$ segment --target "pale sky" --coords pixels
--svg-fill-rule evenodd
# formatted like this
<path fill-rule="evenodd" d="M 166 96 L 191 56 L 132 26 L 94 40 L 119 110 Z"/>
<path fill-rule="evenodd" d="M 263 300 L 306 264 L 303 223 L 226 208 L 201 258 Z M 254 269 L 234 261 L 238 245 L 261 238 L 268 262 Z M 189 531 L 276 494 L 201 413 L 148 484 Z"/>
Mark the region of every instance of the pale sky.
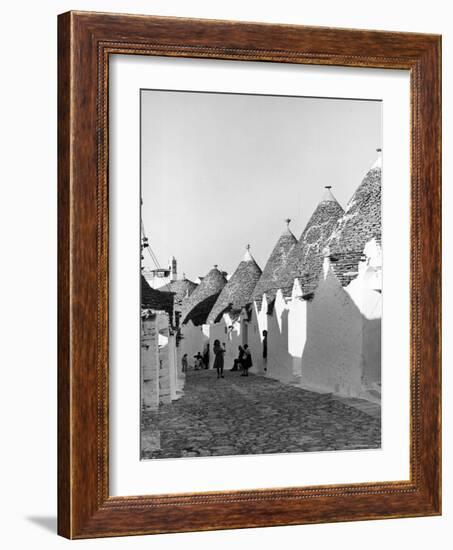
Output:
<path fill-rule="evenodd" d="M 242 258 L 247 244 L 251 244 L 251 252 L 262 269 L 285 226 L 284 219 L 291 218 L 291 229 L 298 239 L 320 199 L 326 185 L 331 185 L 333 194 L 344 208 L 366 172 L 376 159 L 376 148 L 381 146 L 382 102 L 372 101 L 143 90 L 141 94 L 142 124 L 142 214 L 149 242 L 162 267 L 166 266 L 171 255 L 177 257 L 179 278 L 183 272 L 192 280 L 205 275 L 214 264 L 231 274 Z M 153 268 L 150 258 L 146 253 L 144 265 Z"/>

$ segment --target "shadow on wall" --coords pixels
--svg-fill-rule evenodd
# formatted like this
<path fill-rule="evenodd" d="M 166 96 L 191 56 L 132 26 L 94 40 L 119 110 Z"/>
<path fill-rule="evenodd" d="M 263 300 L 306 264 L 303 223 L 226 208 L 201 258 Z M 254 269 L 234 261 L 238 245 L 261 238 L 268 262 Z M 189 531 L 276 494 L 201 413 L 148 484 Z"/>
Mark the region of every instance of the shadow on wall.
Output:
<path fill-rule="evenodd" d="M 293 382 L 293 356 L 289 351 L 289 310 L 282 304 L 278 303 L 278 296 L 272 313 L 268 318 L 268 352 L 267 375 L 283 382 Z"/>
<path fill-rule="evenodd" d="M 348 293 L 342 286 L 330 269 L 325 280 L 321 281 L 317 292 L 307 308 L 307 339 L 302 358 L 302 383 L 303 387 L 320 391 L 332 392 L 341 395 L 358 397 L 365 396 L 369 390 L 378 391 L 380 387 L 381 365 L 381 322 L 379 318 L 367 319 L 360 311 Z"/>

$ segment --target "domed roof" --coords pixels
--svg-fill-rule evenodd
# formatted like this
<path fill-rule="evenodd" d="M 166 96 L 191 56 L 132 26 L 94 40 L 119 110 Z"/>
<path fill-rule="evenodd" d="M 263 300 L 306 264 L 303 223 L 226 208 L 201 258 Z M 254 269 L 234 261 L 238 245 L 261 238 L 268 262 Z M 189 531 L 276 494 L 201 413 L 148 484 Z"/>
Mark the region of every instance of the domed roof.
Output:
<path fill-rule="evenodd" d="M 197 288 L 197 284 L 183 276 L 183 278 L 179 280 L 173 280 L 169 282 L 166 286 L 171 293 L 172 291 L 175 295 L 175 306 L 181 305 L 183 301 L 191 295 L 193 291 Z"/>
<path fill-rule="evenodd" d="M 376 161 L 366 174 L 364 178 L 348 203 L 346 213 L 338 221 L 327 243 L 326 253 L 330 256 L 333 269 L 344 287 L 356 276 L 359 262 L 366 244 L 374 237 L 380 245 L 381 241 L 381 191 L 382 161 L 379 149 L 379 154 Z"/>
<path fill-rule="evenodd" d="M 230 279 L 222 290 L 218 298 L 207 319 L 207 323 L 212 323 L 216 322 L 223 312 L 230 310 L 235 311 L 239 310 L 251 301 L 253 291 L 262 273 L 260 268 L 249 251 L 248 246 L 244 257 Z"/>
<path fill-rule="evenodd" d="M 218 270 L 217 266 L 214 266 L 202 280 L 198 286 L 193 291 L 183 305 L 181 317 L 182 323 L 187 323 L 191 318 L 191 313 L 196 306 L 200 306 L 197 310 L 197 323 L 193 320 L 194 324 L 203 324 L 215 302 L 211 300 L 214 295 L 217 298 L 227 281 L 223 273 Z M 199 315 L 201 310 L 204 315 Z M 205 310 L 209 307 L 208 311 Z"/>
<path fill-rule="evenodd" d="M 343 209 L 333 195 L 329 185 L 301 235 L 297 244 L 291 249 L 284 274 L 282 278 L 282 290 L 286 296 L 290 295 L 296 277 L 300 280 L 304 293 L 311 293 L 316 286 L 323 263 L 323 249 L 335 226 L 337 221 L 344 213 Z"/>
<path fill-rule="evenodd" d="M 252 300 L 260 304 L 264 293 L 266 293 L 268 299 L 273 300 L 278 289 L 282 287 L 284 273 L 286 268 L 286 264 L 291 250 L 298 241 L 289 228 L 290 219 L 288 219 L 286 228 L 279 238 L 267 262 L 260 278 L 253 291 Z"/>

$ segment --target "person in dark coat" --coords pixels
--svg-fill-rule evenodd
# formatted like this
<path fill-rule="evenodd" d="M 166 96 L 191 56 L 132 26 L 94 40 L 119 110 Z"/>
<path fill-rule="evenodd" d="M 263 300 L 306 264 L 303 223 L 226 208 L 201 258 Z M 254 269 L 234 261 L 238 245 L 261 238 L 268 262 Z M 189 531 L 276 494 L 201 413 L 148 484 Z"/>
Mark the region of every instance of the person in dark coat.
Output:
<path fill-rule="evenodd" d="M 209 367 L 209 344 L 208 342 L 205 346 L 203 353 L 203 363 L 204 369 L 208 369 Z"/>
<path fill-rule="evenodd" d="M 267 369 L 267 354 L 268 356 L 267 341 L 268 332 L 267 330 L 263 330 L 262 335 L 263 335 L 262 346 L 262 353 L 264 370 L 266 373 Z"/>
<path fill-rule="evenodd" d="M 251 369 L 252 363 L 252 359 L 250 351 L 247 344 L 245 344 L 244 347 L 244 356 L 242 364 L 243 370 L 243 374 L 242 372 L 241 376 L 248 376 L 248 371 L 250 367 Z"/>
<path fill-rule="evenodd" d="M 200 370 L 203 368 L 202 357 L 200 353 L 198 352 L 194 357 L 195 362 L 194 365 L 194 370 Z"/>
<path fill-rule="evenodd" d="M 185 353 L 182 358 L 182 372 L 185 373 L 187 372 L 188 368 L 188 364 L 187 353 Z"/>
<path fill-rule="evenodd" d="M 215 359 L 214 360 L 214 367 L 217 371 L 217 378 L 224 378 L 223 371 L 224 367 L 224 363 L 225 343 L 222 348 L 219 340 L 214 340 L 213 351 Z"/>
<path fill-rule="evenodd" d="M 242 364 L 244 357 L 245 353 L 243 348 L 240 344 L 238 347 L 238 356 L 234 361 L 233 367 L 230 371 L 237 371 L 241 369 L 242 369 Z"/>

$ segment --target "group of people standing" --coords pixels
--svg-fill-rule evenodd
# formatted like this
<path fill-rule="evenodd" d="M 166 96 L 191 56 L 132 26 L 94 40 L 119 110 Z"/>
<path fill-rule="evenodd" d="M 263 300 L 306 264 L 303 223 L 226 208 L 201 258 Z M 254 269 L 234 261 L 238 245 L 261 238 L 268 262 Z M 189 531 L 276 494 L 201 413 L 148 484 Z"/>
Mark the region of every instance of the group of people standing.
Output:
<path fill-rule="evenodd" d="M 248 345 L 238 345 L 238 355 L 234 362 L 231 371 L 242 371 L 241 376 L 249 376 L 248 372 L 252 365 L 252 357 Z M 213 367 L 217 372 L 217 378 L 224 378 L 224 355 L 226 352 L 225 342 L 221 344 L 217 338 L 213 345 L 214 362 Z M 194 370 L 198 370 L 204 368 L 209 369 L 209 343 L 202 354 L 198 353 L 194 357 Z M 267 330 L 263 330 L 263 355 L 264 371 L 267 371 Z M 182 358 L 182 372 L 185 373 L 188 369 L 188 355 L 186 352 Z"/>
<path fill-rule="evenodd" d="M 199 351 L 195 356 L 194 354 L 193 360 L 194 370 L 209 369 L 209 344 L 206 344 L 202 355 Z M 189 367 L 189 362 L 188 355 L 186 352 L 181 359 L 182 367 L 182 372 L 185 373 L 187 372 Z"/>
<path fill-rule="evenodd" d="M 238 357 L 234 360 L 234 364 L 231 371 L 237 371 L 242 370 L 241 376 L 248 376 L 248 371 L 252 366 L 252 359 L 250 351 L 246 343 L 244 346 L 238 345 Z M 225 346 L 225 342 L 221 345 L 219 340 L 214 340 L 213 351 L 215 357 L 213 365 L 217 372 L 217 378 L 224 378 L 224 355 L 226 351 Z"/>

